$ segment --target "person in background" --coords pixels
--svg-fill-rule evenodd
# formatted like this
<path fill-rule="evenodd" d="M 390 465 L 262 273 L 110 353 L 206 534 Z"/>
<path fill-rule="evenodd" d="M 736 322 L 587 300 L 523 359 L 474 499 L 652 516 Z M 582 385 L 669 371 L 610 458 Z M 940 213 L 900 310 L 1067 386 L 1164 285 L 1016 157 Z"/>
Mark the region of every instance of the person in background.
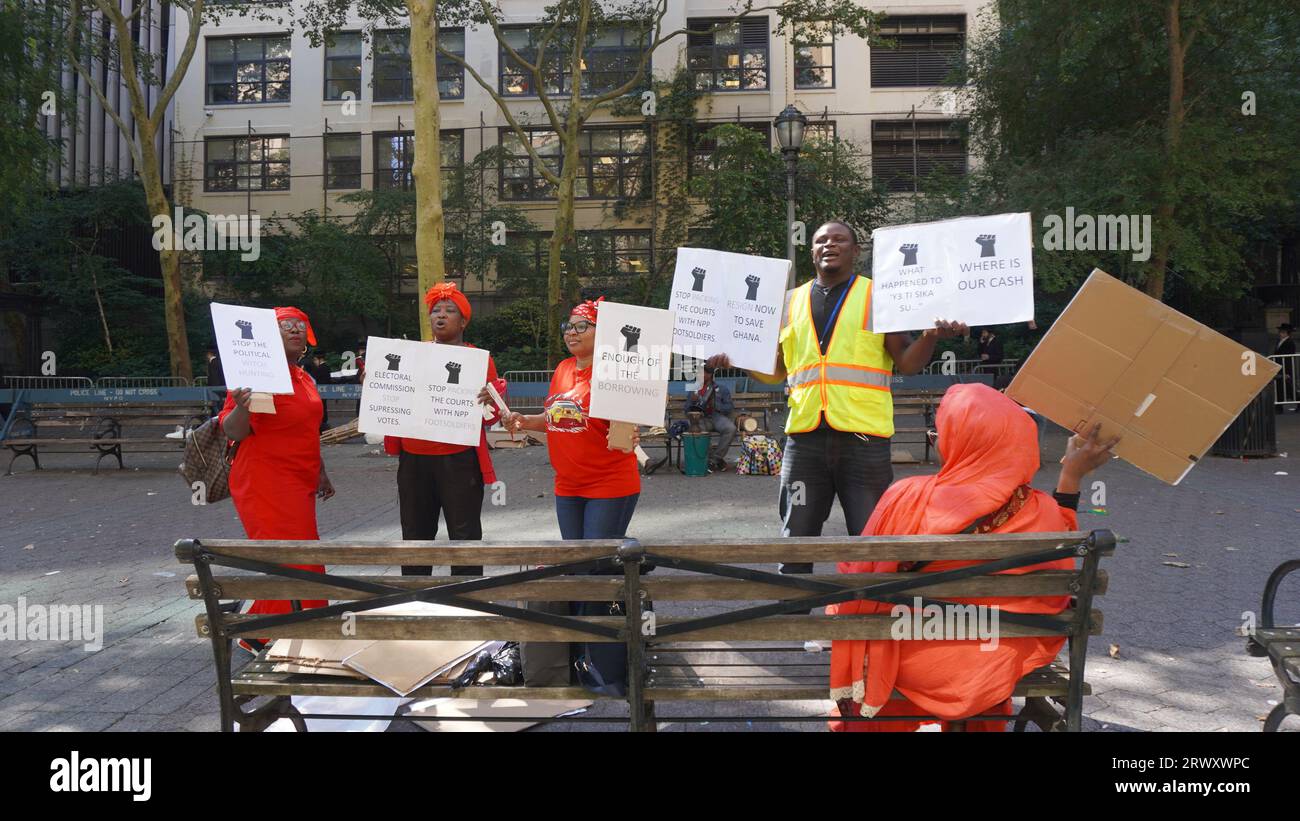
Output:
<path fill-rule="evenodd" d="M 364 385 L 365 373 L 365 359 L 366 349 L 364 343 L 358 346 L 355 362 L 357 373 L 355 381 L 356 385 Z M 359 418 L 361 411 L 361 399 L 359 394 L 356 407 L 356 417 Z"/>
<path fill-rule="evenodd" d="M 703 430 L 718 433 L 718 444 L 710 448 L 709 465 L 712 470 L 725 471 L 728 467 L 726 456 L 736 435 L 736 427 L 731 417 L 734 410 L 730 388 L 714 380 L 715 369 L 706 364 L 703 369 L 703 383 L 699 390 L 690 394 L 686 404 L 686 412 L 701 412 L 700 426 Z"/>
<path fill-rule="evenodd" d="M 318 388 L 322 385 L 328 385 L 333 383 L 331 371 L 324 354 L 318 351 L 314 351 L 311 356 L 311 363 L 305 369 L 315 382 Z M 322 432 L 328 429 L 328 401 L 322 398 L 323 413 L 320 428 Z"/>
<path fill-rule="evenodd" d="M 222 366 L 217 349 L 214 345 L 209 345 L 206 351 L 206 366 L 207 386 L 212 398 L 211 415 L 215 417 L 220 411 L 226 399 L 226 390 L 214 390 L 225 387 L 225 381 Z"/>
<path fill-rule="evenodd" d="M 978 344 L 978 357 L 982 365 L 997 365 L 1003 361 L 1003 349 L 1002 342 L 990 328 L 981 328 Z"/>
<path fill-rule="evenodd" d="M 1278 325 L 1279 339 L 1272 356 L 1291 356 L 1291 358 L 1279 360 L 1282 369 L 1276 378 L 1276 402 L 1289 402 L 1294 403 L 1297 399 L 1297 381 L 1300 377 L 1300 360 L 1295 359 L 1296 345 L 1293 336 L 1293 327 L 1289 322 Z M 1293 407 L 1294 412 L 1300 412 L 1300 406 L 1281 405 L 1279 412 L 1286 412 L 1288 407 Z"/>
<path fill-rule="evenodd" d="M 250 540 L 317 540 L 316 501 L 332 498 L 335 492 L 324 467 L 318 430 L 324 409 L 311 377 L 295 363 L 316 340 L 307 315 L 292 306 L 275 308 L 294 393 L 274 396 L 275 414 L 250 412 L 251 390 L 232 386 L 218 419 L 226 435 L 239 445 L 229 476 L 229 488 L 238 516 Z M 292 612 L 292 602 L 285 600 L 257 600 L 249 610 L 249 614 L 275 614 Z M 261 651 L 262 640 L 240 640 L 240 646 L 252 652 Z M 301 601 L 301 608 L 323 607 L 328 603 L 323 600 Z M 325 573 L 322 565 L 289 565 L 299 569 Z"/>
<path fill-rule="evenodd" d="M 492 411 L 484 421 L 479 444 L 475 447 L 404 437 L 385 436 L 384 451 L 399 458 L 397 481 L 403 540 L 433 540 L 437 537 L 440 512 L 445 521 L 449 540 L 482 540 L 481 511 L 485 486 L 495 483 L 496 479 L 486 440 L 485 430 L 500 419 L 500 412 L 484 387 L 477 398 Z M 444 282 L 430 288 L 423 298 L 429 313 L 435 344 L 474 347 L 463 339 L 472 314 L 470 302 L 454 283 Z M 504 398 L 508 385 L 498 376 L 494 360 L 489 357 L 487 379 Z M 449 574 L 455 576 L 478 576 L 483 574 L 483 566 L 452 566 Z M 428 565 L 402 565 L 402 575 L 432 575 L 432 567 Z"/>
<path fill-rule="evenodd" d="M 947 389 L 936 414 L 937 442 L 943 465 L 937 474 L 903 479 L 886 490 L 861 535 L 897 536 L 984 533 L 1066 532 L 1078 530 L 1076 511 L 1084 476 L 1109 461 L 1118 438 L 1102 444 L 1098 424 L 1087 437 L 1075 436 L 1070 439 L 1054 495 L 1030 487 L 1040 463 L 1036 425 L 1026 411 L 999 391 L 982 384 L 960 384 Z M 831 698 L 837 702 L 834 716 L 934 715 L 947 722 L 983 714 L 1011 714 L 1011 693 L 1022 676 L 1053 661 L 1067 639 L 1052 636 L 979 640 L 876 640 L 832 642 Z M 1069 596 L 956 599 L 955 604 L 995 606 L 1007 613 L 1057 614 L 1069 606 Z M 940 572 L 980 564 L 972 560 L 942 559 L 905 567 L 896 561 L 840 562 L 839 573 Z M 832 730 L 855 732 L 914 731 L 919 721 L 864 722 L 831 721 Z M 861 600 L 827 606 L 826 615 L 893 614 L 893 604 Z M 1074 571 L 1075 559 L 1066 559 L 1002 571 L 1009 576 L 1047 569 Z M 1006 721 L 968 721 L 967 731 L 1005 731 Z"/>

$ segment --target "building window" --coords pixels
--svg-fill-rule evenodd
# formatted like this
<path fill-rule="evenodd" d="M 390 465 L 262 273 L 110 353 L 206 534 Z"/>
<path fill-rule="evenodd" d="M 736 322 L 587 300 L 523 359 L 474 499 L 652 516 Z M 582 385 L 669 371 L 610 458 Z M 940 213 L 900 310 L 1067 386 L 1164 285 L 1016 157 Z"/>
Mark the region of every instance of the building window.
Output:
<path fill-rule="evenodd" d="M 967 169 L 967 156 L 962 124 L 955 121 L 909 120 L 905 121 L 876 121 L 872 123 L 872 175 L 877 185 L 889 192 L 916 192 L 925 190 L 925 181 L 932 175 L 964 176 Z"/>
<path fill-rule="evenodd" d="M 697 89 L 708 91 L 762 90 L 768 88 L 769 42 L 768 20 L 765 16 L 726 24 L 726 20 L 697 18 L 688 20 L 688 67 L 695 76 Z"/>
<path fill-rule="evenodd" d="M 290 101 L 290 38 L 285 34 L 246 37 L 211 38 L 206 41 L 206 100 L 208 104 L 265 103 Z"/>
<path fill-rule="evenodd" d="M 880 34 L 896 44 L 891 48 L 875 46 L 870 49 L 871 87 L 908 87 L 952 84 L 951 75 L 960 64 L 963 57 L 965 42 L 965 16 L 909 16 L 887 18 L 881 25 Z"/>
<path fill-rule="evenodd" d="M 804 134 L 805 144 L 817 143 L 828 144 L 833 143 L 838 135 L 835 121 L 811 121 L 805 125 Z"/>
<path fill-rule="evenodd" d="M 621 87 L 635 77 L 648 33 L 635 28 L 607 27 L 597 31 L 583 56 L 581 93 L 585 96 L 597 96 Z M 572 90 L 572 74 L 570 66 L 571 41 L 557 35 L 546 48 L 545 63 L 541 68 L 545 93 L 549 95 L 571 94 Z M 499 49 L 499 90 L 503 96 L 539 96 L 534 77 L 501 45 Z M 536 64 L 538 43 L 543 29 L 537 26 L 503 26 L 506 43 L 528 63 Z"/>
<path fill-rule="evenodd" d="M 580 276 L 621 277 L 644 275 L 651 270 L 652 262 L 651 232 L 646 230 L 577 231 L 577 243 L 580 256 Z"/>
<path fill-rule="evenodd" d="M 835 84 L 834 75 L 834 29 L 829 23 L 803 25 L 796 31 L 793 41 L 794 67 L 794 88 L 799 89 L 833 88 Z"/>
<path fill-rule="evenodd" d="M 689 174 L 693 176 L 716 169 L 714 154 L 718 146 L 716 137 L 712 135 L 711 130 L 725 123 L 702 124 L 693 142 L 690 157 Z M 760 122 L 744 122 L 728 123 L 757 133 L 761 138 L 763 146 L 770 149 L 771 143 L 771 123 L 767 121 Z"/>
<path fill-rule="evenodd" d="M 361 134 L 330 134 L 325 137 L 324 145 L 325 151 L 325 187 L 330 190 L 357 189 L 361 188 Z"/>
<path fill-rule="evenodd" d="M 325 60 L 325 87 L 324 96 L 326 100 L 343 100 L 345 93 L 351 92 L 351 99 L 358 101 L 361 97 L 361 74 L 362 44 L 361 35 L 355 31 L 333 34 L 332 42 L 326 43 Z"/>
<path fill-rule="evenodd" d="M 204 175 L 205 191 L 213 192 L 257 190 L 266 191 L 284 191 L 290 188 L 289 136 L 241 136 L 237 137 L 214 137 L 205 139 L 205 168 Z"/>
<path fill-rule="evenodd" d="M 575 183 L 575 195 L 580 198 L 603 199 L 637 198 L 649 192 L 649 147 L 646 129 L 642 127 L 600 127 L 583 130 L 580 134 L 579 159 L 580 165 Z M 547 180 L 513 129 L 503 128 L 499 139 L 507 155 L 500 169 L 500 197 L 509 200 L 551 199 L 556 195 L 554 186 Z M 547 169 L 560 174 L 562 162 L 560 141 L 554 132 L 546 130 L 529 130 L 526 135 Z"/>
<path fill-rule="evenodd" d="M 373 46 L 374 77 L 373 82 L 374 98 L 376 102 L 413 100 L 413 88 L 412 71 L 409 53 L 409 29 L 375 31 Z M 436 58 L 440 99 L 462 99 L 464 95 L 464 69 L 452 60 L 440 55 Z M 465 51 L 464 29 L 457 28 L 438 31 L 439 44 L 463 58 Z"/>
<path fill-rule="evenodd" d="M 410 191 L 414 185 L 412 172 L 415 153 L 415 135 L 411 132 L 387 132 L 374 134 L 374 188 L 396 188 Z M 463 130 L 445 130 L 440 133 L 442 190 L 445 199 L 448 189 L 450 174 L 463 163 Z"/>

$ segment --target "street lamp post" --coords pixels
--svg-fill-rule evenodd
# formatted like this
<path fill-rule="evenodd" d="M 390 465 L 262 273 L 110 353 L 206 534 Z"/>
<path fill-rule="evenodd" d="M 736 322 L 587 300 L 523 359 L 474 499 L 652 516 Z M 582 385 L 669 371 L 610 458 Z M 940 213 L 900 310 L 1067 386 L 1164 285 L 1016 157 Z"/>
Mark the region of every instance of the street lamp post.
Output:
<path fill-rule="evenodd" d="M 787 288 L 792 289 L 795 284 L 795 271 L 796 253 L 793 235 L 795 216 L 796 177 L 798 156 L 802 147 L 807 120 L 805 116 L 792 105 L 788 105 L 775 119 L 775 128 L 779 145 L 786 165 L 787 185 L 787 257 L 791 264 Z"/>

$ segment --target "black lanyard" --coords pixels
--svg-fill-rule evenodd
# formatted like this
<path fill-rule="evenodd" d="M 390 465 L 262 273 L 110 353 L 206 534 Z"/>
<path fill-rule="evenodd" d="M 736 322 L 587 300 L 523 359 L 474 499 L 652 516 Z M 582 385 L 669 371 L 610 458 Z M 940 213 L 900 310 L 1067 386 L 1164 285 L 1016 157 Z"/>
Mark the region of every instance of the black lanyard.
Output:
<path fill-rule="evenodd" d="M 840 309 L 848 293 L 853 286 L 856 276 L 856 274 L 846 282 L 845 287 L 827 320 L 823 328 L 823 333 L 828 333 L 833 334 L 835 320 Z M 823 348 L 821 333 L 818 337 L 819 349 Z"/>

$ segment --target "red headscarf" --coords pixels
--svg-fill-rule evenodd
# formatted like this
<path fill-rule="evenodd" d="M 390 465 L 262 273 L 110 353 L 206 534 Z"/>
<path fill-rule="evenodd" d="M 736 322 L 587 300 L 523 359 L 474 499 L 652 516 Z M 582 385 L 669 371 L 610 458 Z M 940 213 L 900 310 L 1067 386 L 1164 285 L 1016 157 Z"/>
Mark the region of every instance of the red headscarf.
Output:
<path fill-rule="evenodd" d="M 959 534 L 976 520 L 1002 508 L 1016 490 L 1032 481 L 1040 462 L 1036 425 L 1024 409 L 1001 393 L 980 383 L 950 386 L 937 411 L 938 448 L 944 464 L 937 475 L 907 478 L 892 485 L 882 496 L 862 535 Z M 1007 699 L 1020 676 L 1054 659 L 1064 641 L 1063 637 L 1003 639 L 995 651 L 986 652 L 977 641 L 834 641 L 832 648 L 831 683 L 833 699 L 853 698 L 865 716 L 876 715 L 896 689 L 923 710 L 947 719 L 974 715 Z M 1061 508 L 1050 494 L 1031 489 L 1020 510 L 989 532 L 1063 532 L 1077 529 L 1075 512 Z M 958 599 L 961 603 L 996 605 L 1006 612 L 1059 614 L 1069 602 L 1067 597 Z M 827 614 L 889 614 L 892 604 L 854 601 L 827 607 Z M 898 561 L 840 562 L 840 573 L 899 572 Z M 939 572 L 978 563 L 973 561 L 942 560 L 928 563 L 924 572 Z M 1004 571 L 1013 574 L 1045 569 L 1074 569 L 1073 559 Z"/>
<path fill-rule="evenodd" d="M 451 300 L 456 306 L 467 322 L 471 319 L 471 307 L 467 298 L 454 282 L 442 282 L 429 288 L 424 296 L 424 300 L 427 311 L 432 311 L 434 306 L 441 300 Z"/>
<path fill-rule="evenodd" d="M 577 316 L 594 324 L 597 320 L 598 306 L 605 298 L 603 295 L 594 300 L 586 300 L 574 307 L 570 312 L 570 316 Z"/>
<path fill-rule="evenodd" d="M 277 320 L 290 319 L 299 319 L 305 323 L 306 327 L 306 339 L 309 345 L 316 346 L 317 342 L 315 335 L 308 316 L 302 311 L 294 307 L 276 307 L 274 309 Z"/>

